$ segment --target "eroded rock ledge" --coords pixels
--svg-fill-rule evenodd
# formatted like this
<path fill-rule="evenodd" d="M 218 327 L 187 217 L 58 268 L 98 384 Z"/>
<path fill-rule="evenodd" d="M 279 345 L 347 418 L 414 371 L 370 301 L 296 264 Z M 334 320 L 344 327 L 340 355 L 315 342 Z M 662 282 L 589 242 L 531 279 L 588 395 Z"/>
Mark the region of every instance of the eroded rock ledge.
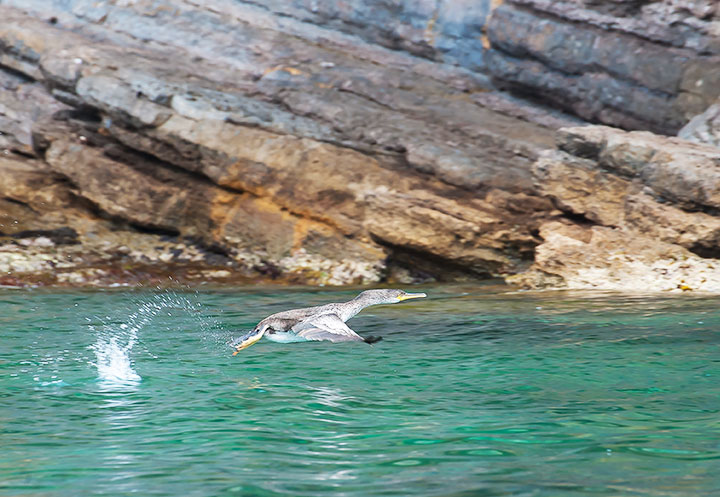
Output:
<path fill-rule="evenodd" d="M 720 292 L 720 153 L 720 149 L 675 138 L 661 137 L 648 132 L 629 132 L 602 126 L 560 129 L 557 150 L 545 152 L 533 168 L 537 187 L 553 200 L 558 209 L 557 218 L 541 225 L 539 234 L 544 242 L 537 248 L 535 262 L 529 271 L 510 278 L 511 282 L 530 288 L 560 288 L 632 291 L 683 291 Z"/>
<path fill-rule="evenodd" d="M 542 112 L 497 94 L 488 94 L 483 78 L 463 70 L 374 46 L 286 18 L 279 26 L 246 4 L 217 10 L 193 1 L 98 3 L 78 0 L 69 2 L 20 2 L 26 11 L 0 4 L 0 143 L 6 152 L 0 159 L 0 203 L 2 208 L 0 266 L 7 283 L 22 282 L 24 275 L 45 272 L 35 280 L 51 283 L 92 280 L 99 269 L 111 279 L 124 271 L 138 275 L 157 262 L 187 269 L 188 278 L 204 279 L 219 271 L 223 278 L 277 277 L 286 281 L 338 284 L 507 275 L 525 269 L 532 260 L 538 226 L 551 209 L 550 201 L 535 193 L 529 169 L 541 150 L 552 145 L 556 128 L 576 121 Z M 70 243 L 61 244 L 52 235 L 58 228 L 74 234 Z"/>

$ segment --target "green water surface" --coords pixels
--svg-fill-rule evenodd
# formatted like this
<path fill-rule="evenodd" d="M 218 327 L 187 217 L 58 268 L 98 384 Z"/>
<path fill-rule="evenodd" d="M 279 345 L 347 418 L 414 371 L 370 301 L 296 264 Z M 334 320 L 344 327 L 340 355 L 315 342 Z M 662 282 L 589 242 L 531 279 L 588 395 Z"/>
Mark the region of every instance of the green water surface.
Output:
<path fill-rule="evenodd" d="M 429 299 L 367 309 L 348 323 L 361 334 L 384 336 L 380 344 L 278 343 L 262 341 L 233 358 L 225 341 L 274 311 L 350 299 L 358 290 L 303 289 L 66 292 L 8 290 L 0 292 L 0 495 L 5 496 L 425 496 L 720 496 L 720 315 L 717 299 L 685 296 L 631 296 L 584 293 L 508 293 L 506 287 L 444 286 L 423 288 Z"/>

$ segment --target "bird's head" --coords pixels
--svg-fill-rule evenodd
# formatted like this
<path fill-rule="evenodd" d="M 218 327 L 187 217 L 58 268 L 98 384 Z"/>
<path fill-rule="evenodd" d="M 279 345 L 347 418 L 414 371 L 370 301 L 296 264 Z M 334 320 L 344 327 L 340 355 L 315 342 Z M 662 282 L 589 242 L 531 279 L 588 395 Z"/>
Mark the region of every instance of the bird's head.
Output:
<path fill-rule="evenodd" d="M 394 289 L 375 289 L 373 290 L 367 290 L 359 294 L 357 298 L 358 299 L 369 305 L 380 304 L 389 304 L 401 302 L 410 299 L 427 297 L 425 293 L 409 293 L 402 290 Z"/>

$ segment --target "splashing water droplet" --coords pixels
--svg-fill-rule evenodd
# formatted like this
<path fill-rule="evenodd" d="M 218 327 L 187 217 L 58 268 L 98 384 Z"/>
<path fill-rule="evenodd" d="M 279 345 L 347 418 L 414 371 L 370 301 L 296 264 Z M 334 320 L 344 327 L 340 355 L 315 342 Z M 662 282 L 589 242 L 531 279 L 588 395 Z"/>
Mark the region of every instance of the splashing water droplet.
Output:
<path fill-rule="evenodd" d="M 98 340 L 93 347 L 96 357 L 96 364 L 99 380 L 106 386 L 131 386 L 140 382 L 142 378 L 133 369 L 129 354 L 135 341 L 132 339 L 124 346 L 119 345 L 117 339 L 114 337 L 107 339 L 104 337 L 98 337 Z"/>
<path fill-rule="evenodd" d="M 142 381 L 142 377 L 135 371 L 131 355 L 133 348 L 138 342 L 138 334 L 149 324 L 164 311 L 169 316 L 173 316 L 172 309 L 181 309 L 187 312 L 194 313 L 200 311 L 200 306 L 181 295 L 171 291 L 152 295 L 150 301 L 136 302 L 134 310 L 129 309 L 122 317 L 123 322 L 119 324 L 112 316 L 105 316 L 106 323 L 99 326 L 90 324 L 89 329 L 95 332 L 97 337 L 96 343 L 89 348 L 94 351 L 96 360 L 93 364 L 97 369 L 98 378 L 103 384 L 103 388 L 123 388 L 136 385 Z M 198 322 L 199 328 L 205 332 L 209 324 L 204 322 L 202 316 L 191 314 Z M 141 344 L 141 348 L 153 359 L 159 358 Z"/>

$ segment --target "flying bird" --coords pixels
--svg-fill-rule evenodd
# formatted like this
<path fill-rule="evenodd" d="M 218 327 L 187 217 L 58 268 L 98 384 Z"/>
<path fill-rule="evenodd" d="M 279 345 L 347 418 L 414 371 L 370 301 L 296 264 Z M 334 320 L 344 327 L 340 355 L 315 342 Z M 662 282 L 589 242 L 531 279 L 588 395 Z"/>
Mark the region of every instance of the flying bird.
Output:
<path fill-rule="evenodd" d="M 368 343 L 373 343 L 382 339 L 374 337 L 363 338 L 344 323 L 363 309 L 372 305 L 397 303 L 410 299 L 426 297 L 426 293 L 409 293 L 402 290 L 392 289 L 375 289 L 361 292 L 358 296 L 348 302 L 327 304 L 319 306 L 284 311 L 272 315 L 259 322 L 252 331 L 230 342 L 230 346 L 235 349 L 233 355 L 257 342 L 264 336 L 272 341 L 284 343 L 307 341 L 319 341 L 324 340 L 334 342 L 361 341 Z"/>

